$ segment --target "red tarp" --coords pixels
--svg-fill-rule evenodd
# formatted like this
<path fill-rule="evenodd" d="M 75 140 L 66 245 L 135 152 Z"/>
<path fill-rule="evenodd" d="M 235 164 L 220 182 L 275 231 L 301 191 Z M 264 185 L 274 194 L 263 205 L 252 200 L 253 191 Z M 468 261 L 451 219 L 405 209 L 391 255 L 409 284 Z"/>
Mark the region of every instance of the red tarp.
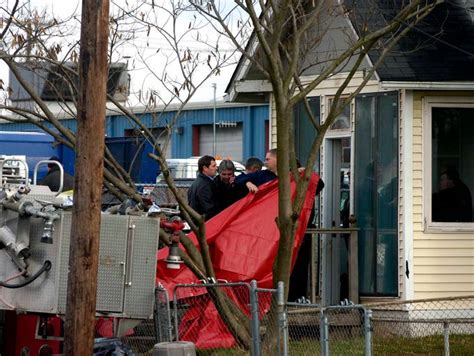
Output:
<path fill-rule="evenodd" d="M 217 215 L 206 223 L 206 234 L 211 256 L 217 279 L 230 282 L 249 282 L 255 278 L 260 288 L 272 288 L 273 284 L 272 275 L 273 262 L 277 254 L 279 239 L 279 231 L 275 221 L 278 214 L 278 179 L 260 186 L 257 193 L 248 195 Z M 226 329 L 207 295 L 201 295 L 198 303 L 187 302 L 191 307 L 181 319 L 180 330 L 180 339 L 194 342 L 198 348 L 230 347 L 236 342 Z M 166 268 L 166 259 L 168 255 L 168 248 L 158 250 L 157 256 L 158 260 L 156 282 L 162 284 L 171 294 L 176 284 L 191 283 L 198 283 L 198 278 L 184 265 L 178 270 Z M 313 173 L 310 181 L 302 211 L 299 217 L 298 227 L 293 248 L 293 265 L 302 241 L 312 209 L 319 177 Z M 180 298 L 196 298 L 196 290 L 189 290 L 189 295 L 183 295 L 184 289 L 180 289 Z M 294 198 L 296 185 L 292 180 L 291 185 L 292 198 Z M 190 232 L 189 238 L 198 246 L 196 236 Z M 240 299 L 231 294 L 233 301 Z M 199 288 L 201 294 L 205 292 L 203 288 Z"/>

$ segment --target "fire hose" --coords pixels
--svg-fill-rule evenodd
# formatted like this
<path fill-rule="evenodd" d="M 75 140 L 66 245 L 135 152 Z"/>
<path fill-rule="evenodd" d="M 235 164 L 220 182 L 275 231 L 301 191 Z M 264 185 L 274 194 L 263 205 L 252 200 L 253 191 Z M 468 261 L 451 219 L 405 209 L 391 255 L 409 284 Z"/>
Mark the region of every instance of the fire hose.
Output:
<path fill-rule="evenodd" d="M 50 270 L 52 266 L 52 265 L 51 261 L 47 260 L 46 260 L 43 265 L 34 275 L 20 283 L 16 284 L 10 284 L 0 281 L 0 285 L 1 287 L 10 288 L 12 289 L 24 287 L 28 285 L 34 281 L 42 274 L 46 271 L 46 272 Z"/>

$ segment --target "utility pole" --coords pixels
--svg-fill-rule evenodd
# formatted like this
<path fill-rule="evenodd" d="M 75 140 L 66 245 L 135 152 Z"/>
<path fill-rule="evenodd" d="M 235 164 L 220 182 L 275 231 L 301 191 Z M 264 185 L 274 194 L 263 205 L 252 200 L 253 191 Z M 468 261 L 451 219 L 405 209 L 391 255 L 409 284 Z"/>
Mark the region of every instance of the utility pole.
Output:
<path fill-rule="evenodd" d="M 108 74 L 107 58 L 109 14 L 109 0 L 82 0 L 81 34 L 79 64 L 79 91 L 77 117 L 78 126 L 77 134 L 74 197 L 69 258 L 69 273 L 67 293 L 67 303 L 65 329 L 65 355 L 92 355 L 94 338 L 100 225 L 101 197 L 103 178 L 104 130 L 106 99 L 106 85 Z"/>
<path fill-rule="evenodd" d="M 216 154 L 216 83 L 212 83 L 212 86 L 214 91 L 213 110 L 213 155 L 215 158 Z"/>

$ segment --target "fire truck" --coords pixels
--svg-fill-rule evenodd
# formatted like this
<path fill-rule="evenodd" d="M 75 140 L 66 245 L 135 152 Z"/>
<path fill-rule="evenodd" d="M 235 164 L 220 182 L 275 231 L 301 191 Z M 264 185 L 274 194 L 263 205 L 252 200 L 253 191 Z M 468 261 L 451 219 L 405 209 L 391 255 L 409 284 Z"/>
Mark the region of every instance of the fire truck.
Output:
<path fill-rule="evenodd" d="M 48 157 L 59 156 L 66 163 L 59 170 L 73 173 L 74 152 L 55 143 L 49 135 L 38 133 L 24 133 L 2 132 L 0 136 L 0 355 L 49 355 L 62 353 L 63 319 L 66 308 L 72 194 L 51 191 L 48 187 L 36 184 L 47 171 Z M 156 268 L 156 254 L 159 232 L 159 219 L 143 216 L 103 215 L 101 226 L 96 315 L 110 317 L 123 322 L 114 323 L 114 334 L 119 335 L 135 323 L 152 317 Z M 126 146 L 131 140 L 109 139 L 110 148 L 120 157 L 121 152 L 127 152 Z M 143 170 L 156 172 L 152 179 L 156 179 L 157 169 L 146 166 Z"/>

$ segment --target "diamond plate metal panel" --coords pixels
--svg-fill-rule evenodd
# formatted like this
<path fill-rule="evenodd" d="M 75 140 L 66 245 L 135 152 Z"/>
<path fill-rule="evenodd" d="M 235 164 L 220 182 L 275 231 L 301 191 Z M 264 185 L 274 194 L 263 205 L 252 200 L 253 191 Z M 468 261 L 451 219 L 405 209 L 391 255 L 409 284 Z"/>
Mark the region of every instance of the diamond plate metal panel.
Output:
<path fill-rule="evenodd" d="M 125 264 L 128 223 L 126 216 L 102 215 L 101 226 L 101 235 L 99 251 L 98 291 L 97 292 L 97 311 L 118 312 L 122 312 L 123 308 L 124 286 L 124 272 Z"/>
<path fill-rule="evenodd" d="M 135 226 L 133 240 L 133 247 L 131 253 L 131 272 L 129 280 L 131 284 L 126 286 L 125 291 L 125 299 L 124 312 L 127 317 L 138 318 L 151 318 L 153 313 L 155 280 L 156 274 L 156 254 L 158 246 L 159 232 L 159 219 L 155 218 L 140 217 L 130 216 L 130 224 Z"/>
<path fill-rule="evenodd" d="M 99 264 L 98 277 L 97 300 L 96 307 L 98 312 L 112 312 L 121 313 L 123 309 L 124 277 L 124 270 L 128 224 L 128 217 L 124 216 L 108 215 L 102 215 L 101 220 L 101 235 L 99 245 Z M 71 218 L 71 214 L 68 213 L 63 220 L 63 242 L 61 250 L 61 260 L 68 265 L 69 257 Z M 63 273 L 60 279 L 59 296 L 60 312 L 64 314 L 66 310 L 67 288 L 67 273 Z"/>
<path fill-rule="evenodd" d="M 62 214 L 61 225 L 61 236 L 60 259 L 60 263 L 63 268 L 58 280 L 58 314 L 65 314 L 66 310 L 67 290 L 67 283 L 69 271 L 69 258 L 70 238 L 71 220 L 72 214 L 69 212 Z"/>

